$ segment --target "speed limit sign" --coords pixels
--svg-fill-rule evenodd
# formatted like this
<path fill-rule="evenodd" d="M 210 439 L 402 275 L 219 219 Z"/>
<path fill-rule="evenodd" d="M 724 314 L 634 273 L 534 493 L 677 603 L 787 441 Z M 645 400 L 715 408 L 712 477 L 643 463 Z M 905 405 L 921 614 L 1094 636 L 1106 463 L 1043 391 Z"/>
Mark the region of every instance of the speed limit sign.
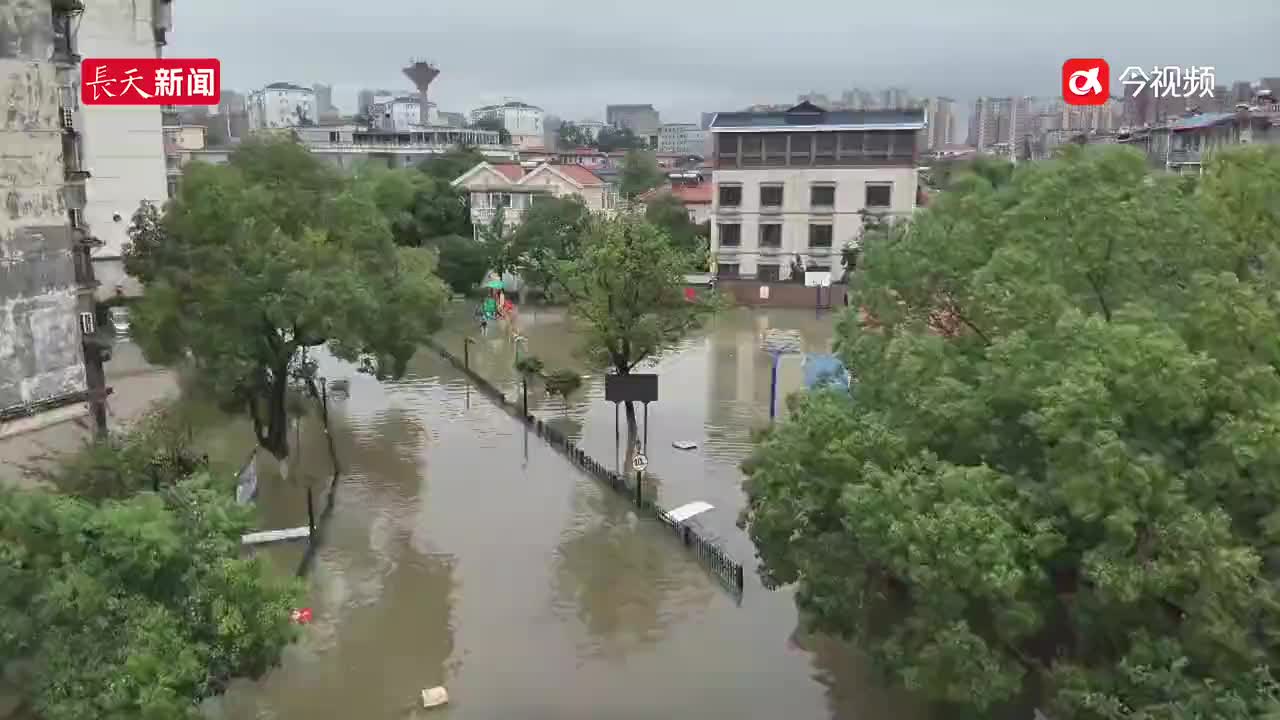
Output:
<path fill-rule="evenodd" d="M 645 455 L 640 453 L 638 453 L 633 457 L 632 466 L 635 471 L 640 472 L 644 471 L 647 467 L 648 461 Z"/>

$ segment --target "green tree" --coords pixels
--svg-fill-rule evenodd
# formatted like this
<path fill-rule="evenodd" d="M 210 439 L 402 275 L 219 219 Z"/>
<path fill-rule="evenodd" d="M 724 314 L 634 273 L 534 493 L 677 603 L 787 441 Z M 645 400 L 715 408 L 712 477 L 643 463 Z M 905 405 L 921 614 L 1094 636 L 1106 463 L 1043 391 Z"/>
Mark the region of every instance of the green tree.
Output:
<path fill-rule="evenodd" d="M 191 362 L 199 380 L 230 408 L 243 409 L 251 417 L 259 444 L 282 460 L 288 455 L 286 394 L 291 379 L 314 372 L 299 351 L 320 345 L 380 376 L 401 374 L 419 342 L 437 327 L 445 290 L 434 274 L 434 254 L 424 249 L 395 247 L 390 229 L 367 185 L 339 176 L 300 146 L 288 141 L 260 140 L 242 144 L 226 167 L 194 163 L 186 168 L 179 195 L 170 202 L 162 224 L 164 239 L 149 244 L 141 233 L 126 251 L 126 269 L 146 284 L 146 292 L 131 316 L 134 335 L 151 361 L 169 364 Z"/>
<path fill-rule="evenodd" d="M 160 492 L 99 501 L 40 492 L 0 491 L 0 665 L 20 660 L 29 670 L 21 688 L 24 703 L 43 720 L 75 720 L 91 718 L 200 718 L 197 702 L 224 691 L 232 677 L 258 678 L 279 662 L 282 650 L 295 636 L 288 615 L 302 596 L 295 582 L 279 578 L 261 559 L 241 557 L 241 535 L 251 527 L 251 511 L 235 503 L 231 490 L 201 473 L 191 477 L 166 476 Z M 150 485 L 146 475 L 122 483 L 134 487 Z"/>
<path fill-rule="evenodd" d="M 559 289 L 557 280 L 561 263 L 578 255 L 592 215 L 579 196 L 569 195 L 562 197 L 539 197 L 527 211 L 521 224 L 510 233 L 509 240 L 500 252 L 504 259 L 496 264 L 518 271 L 529 285 L 542 289 L 548 296 L 555 297 Z"/>
<path fill-rule="evenodd" d="M 557 139 L 560 148 L 567 149 L 592 146 L 593 144 L 589 136 L 580 128 L 571 122 L 563 122 L 557 130 Z"/>
<path fill-rule="evenodd" d="M 489 249 L 482 243 L 472 238 L 454 235 L 429 240 L 428 245 L 436 249 L 439 255 L 437 272 L 455 293 L 466 294 L 472 291 L 484 278 L 487 272 L 492 266 L 492 257 Z"/>
<path fill-rule="evenodd" d="M 422 162 L 417 166 L 419 170 L 436 179 L 449 183 L 456 179 L 486 159 L 483 154 L 473 147 L 460 146 L 452 149 L 444 154 Z"/>
<path fill-rule="evenodd" d="M 398 245 L 408 247 L 419 247 L 429 244 L 429 239 L 452 235 L 472 235 L 469 212 L 463 191 L 452 186 L 449 180 L 412 169 L 391 169 L 371 163 L 358 172 L 356 181 L 388 219 L 394 242 Z"/>
<path fill-rule="evenodd" d="M 628 128 L 616 128 L 606 127 L 601 129 L 597 136 L 595 146 L 603 152 L 612 152 L 618 150 L 630 150 L 644 148 L 644 143 Z"/>
<path fill-rule="evenodd" d="M 759 551 L 762 578 L 771 586 L 797 583 L 796 603 L 820 630 L 855 639 L 906 686 L 984 716 L 1031 685 L 1042 689 L 1050 716 L 1086 719 L 1255 718 L 1280 713 L 1280 693 L 1269 669 L 1280 661 L 1280 607 L 1275 560 L 1280 543 L 1280 486 L 1270 481 L 1280 460 L 1280 359 L 1278 303 L 1280 154 L 1275 147 L 1220 154 L 1191 195 L 1176 177 L 1150 174 L 1136 151 L 1071 149 L 1058 160 L 1024 166 L 998 186 L 979 174 L 959 182 L 933 206 L 866 247 L 853 300 L 877 320 L 865 327 L 850 313 L 839 326 L 838 350 L 857 382 L 852 395 L 826 391 L 794 396 L 791 419 L 767 432 L 746 467 L 749 502 L 743 518 Z"/>
<path fill-rule="evenodd" d="M 716 307 L 714 294 L 691 301 L 682 294 L 687 260 L 662 230 L 638 217 L 623 215 L 613 219 L 598 217 L 591 219 L 578 256 L 561 263 L 560 282 L 572 316 L 580 323 L 585 338 L 584 353 L 595 364 L 611 368 L 617 374 L 626 375 L 643 362 L 657 358 L 695 328 Z M 625 412 L 633 438 L 637 423 L 633 404 L 628 402 Z"/>
<path fill-rule="evenodd" d="M 620 192 L 626 198 L 631 199 L 642 193 L 659 186 L 665 179 L 653 153 L 640 150 L 630 150 L 624 157 L 620 173 Z"/>

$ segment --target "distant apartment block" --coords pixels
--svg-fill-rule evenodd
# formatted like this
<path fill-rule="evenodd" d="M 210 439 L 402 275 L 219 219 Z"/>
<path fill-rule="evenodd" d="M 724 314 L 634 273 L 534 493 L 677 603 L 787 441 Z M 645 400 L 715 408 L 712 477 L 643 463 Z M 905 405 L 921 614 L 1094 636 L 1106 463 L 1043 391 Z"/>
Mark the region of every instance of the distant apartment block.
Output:
<path fill-rule="evenodd" d="M 925 107 L 927 114 L 928 124 L 927 141 L 926 146 L 929 151 L 938 151 L 944 147 L 955 143 L 955 100 L 947 97 L 936 97 L 928 100 Z"/>
<path fill-rule="evenodd" d="M 473 123 L 485 120 L 497 120 L 510 135 L 512 144 L 519 149 L 528 150 L 545 149 L 544 120 L 544 111 L 540 108 L 523 102 L 511 100 L 497 105 L 489 105 L 472 110 L 470 116 Z"/>
<path fill-rule="evenodd" d="M 805 102 L 784 111 L 719 113 L 711 125 L 714 141 L 712 252 L 714 271 L 723 278 L 745 277 L 770 282 L 789 278 L 793 262 L 798 259 L 808 271 L 828 271 L 841 278 L 841 249 L 858 244 L 866 214 L 891 219 L 911 213 L 917 204 L 917 164 L 925 126 L 925 110 L 829 111 Z"/>
<path fill-rule="evenodd" d="M 658 142 L 658 134 L 661 123 L 658 111 L 650 104 L 619 104 L 606 106 L 606 123 L 610 126 L 620 129 L 628 129 L 645 142 L 648 147 L 656 147 Z"/>
<path fill-rule="evenodd" d="M 1203 163 L 1214 153 L 1230 147 L 1245 144 L 1280 144 L 1280 106 L 1273 105 L 1266 110 L 1244 110 L 1236 112 L 1216 112 L 1187 116 L 1151 127 L 1136 129 L 1119 133 L 1118 143 L 1139 149 L 1145 153 L 1152 164 L 1174 173 L 1197 175 L 1202 172 Z"/>
<path fill-rule="evenodd" d="M 315 124 L 318 120 L 315 92 L 310 88 L 285 82 L 276 82 L 249 94 L 246 103 L 250 130 L 260 130 L 283 129 Z"/>
<path fill-rule="evenodd" d="M 968 144 L 973 146 L 980 152 L 990 152 L 1013 155 L 1020 143 L 1033 134 L 1035 129 L 1032 109 L 1033 99 L 1029 97 L 979 97 L 974 104 L 970 120 Z"/>
<path fill-rule="evenodd" d="M 657 148 L 658 152 L 683 155 L 697 155 L 701 156 L 704 152 L 706 141 L 709 133 L 694 123 L 666 123 L 659 127 Z"/>
<path fill-rule="evenodd" d="M 423 126 L 404 132 L 373 129 L 363 125 L 340 124 L 335 125 L 300 127 L 293 131 L 310 152 L 340 168 L 350 169 L 363 160 L 373 160 L 391 167 L 409 167 L 444 154 L 462 145 L 474 147 L 485 157 L 495 161 L 511 160 L 517 156 L 511 145 L 501 145 L 498 131 L 442 126 Z"/>

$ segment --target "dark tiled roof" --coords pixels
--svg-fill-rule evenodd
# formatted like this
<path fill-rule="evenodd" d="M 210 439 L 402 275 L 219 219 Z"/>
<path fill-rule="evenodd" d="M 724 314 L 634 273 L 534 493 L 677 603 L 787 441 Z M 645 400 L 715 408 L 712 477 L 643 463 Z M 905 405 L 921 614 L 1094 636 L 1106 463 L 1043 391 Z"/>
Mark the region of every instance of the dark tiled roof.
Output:
<path fill-rule="evenodd" d="M 287 82 L 275 82 L 277 83 L 272 83 L 266 86 L 266 89 L 302 90 L 309 91 L 312 89 L 306 87 Z"/>
<path fill-rule="evenodd" d="M 925 120 L 924 109 L 878 110 L 846 110 L 826 111 L 807 102 L 785 111 L 763 112 L 718 112 L 712 123 L 711 128 L 768 127 L 838 125 L 902 125 L 923 127 Z"/>

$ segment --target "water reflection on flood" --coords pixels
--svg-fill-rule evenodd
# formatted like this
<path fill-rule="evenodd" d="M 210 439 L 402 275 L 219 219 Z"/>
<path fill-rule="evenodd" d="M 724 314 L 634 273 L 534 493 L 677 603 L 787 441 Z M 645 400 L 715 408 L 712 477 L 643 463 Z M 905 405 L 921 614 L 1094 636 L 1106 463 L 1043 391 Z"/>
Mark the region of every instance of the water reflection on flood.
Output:
<path fill-rule="evenodd" d="M 636 517 L 626 501 L 587 477 L 468 386 L 451 367 L 424 351 L 403 382 L 382 384 L 364 376 L 353 376 L 348 397 L 333 402 L 335 440 L 348 472 L 310 582 L 314 620 L 281 667 L 258 683 L 240 682 L 212 711 L 228 718 L 556 718 L 785 717 L 907 720 L 925 716 L 915 704 L 881 687 L 854 652 L 830 642 L 792 642 L 797 617 L 789 593 L 764 591 L 749 571 L 747 592 L 739 608 L 664 528 Z M 753 566 L 751 544 L 732 523 L 742 502 L 738 466 L 749 446 L 750 429 L 768 420 L 769 357 L 756 351 L 762 331 L 785 323 L 801 331 L 815 351 L 829 345 L 831 318 L 807 313 L 761 316 L 736 310 L 662 361 L 661 400 L 651 408 L 650 462 L 664 506 L 704 499 L 717 506 L 704 520 L 739 559 Z M 567 403 L 530 391 L 534 411 L 583 442 L 594 456 L 607 460 L 614 447 L 613 411 L 596 379 Z M 572 365 L 573 339 L 560 314 L 523 312 L 524 333 L 550 369 Z M 471 349 L 472 360 L 517 392 L 509 343 L 498 335 Z M 282 492 L 264 497 L 264 516 L 282 524 L 297 516 L 297 503 Z M 428 713 L 412 709 L 422 687 L 447 685 L 451 706 Z M 789 391 L 799 386 L 799 361 L 784 361 L 779 385 Z M 674 450 L 672 440 L 697 441 L 695 452 Z M 350 373 L 328 363 L 322 371 L 331 378 Z M 302 442 L 320 442 L 318 433 L 304 426 Z M 454 328 L 457 353 L 466 324 Z"/>

